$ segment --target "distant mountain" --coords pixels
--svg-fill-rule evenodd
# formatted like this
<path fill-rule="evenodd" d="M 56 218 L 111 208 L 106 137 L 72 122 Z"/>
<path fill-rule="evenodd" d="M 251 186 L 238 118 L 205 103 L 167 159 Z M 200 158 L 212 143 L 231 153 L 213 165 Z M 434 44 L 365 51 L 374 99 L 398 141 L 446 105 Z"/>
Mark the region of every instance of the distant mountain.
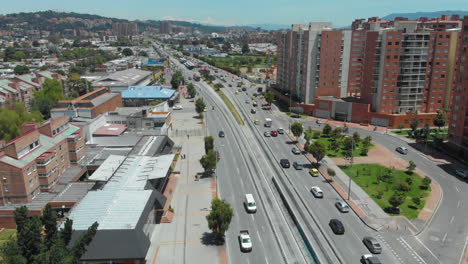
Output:
<path fill-rule="evenodd" d="M 452 10 L 448 10 L 446 11 L 425 12 L 407 13 L 393 13 L 386 16 L 382 17 L 382 20 L 392 20 L 397 17 L 405 17 L 411 20 L 413 20 L 417 19 L 421 17 L 435 18 L 439 18 L 442 15 L 453 15 L 455 14 L 460 15 L 461 18 L 466 15 L 468 16 L 468 11 Z"/>
<path fill-rule="evenodd" d="M 275 24 L 246 24 L 248 25 L 243 25 L 245 26 L 253 28 L 260 28 L 266 30 L 277 30 L 288 29 L 292 26 L 291 25 Z"/>

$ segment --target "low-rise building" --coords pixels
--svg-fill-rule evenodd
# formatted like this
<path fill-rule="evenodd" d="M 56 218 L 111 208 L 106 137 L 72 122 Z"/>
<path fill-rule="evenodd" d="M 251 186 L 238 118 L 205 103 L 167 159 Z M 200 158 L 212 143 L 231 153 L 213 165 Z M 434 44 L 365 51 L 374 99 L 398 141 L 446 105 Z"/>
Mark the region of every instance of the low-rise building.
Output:
<path fill-rule="evenodd" d="M 171 105 L 176 101 L 179 95 L 174 89 L 170 89 L 164 88 L 160 86 L 131 86 L 127 90 L 122 91 L 122 96 L 123 102 L 125 106 L 130 106 L 134 107 L 143 106 L 150 104 L 151 102 L 159 100 L 166 101 Z"/>
<path fill-rule="evenodd" d="M 149 83 L 151 78 L 152 72 L 135 69 L 126 69 L 128 70 L 118 71 L 113 73 L 102 77 L 96 80 L 92 83 L 92 87 L 98 88 L 101 87 L 110 87 L 113 92 L 121 92 L 128 89 L 129 86 L 145 85 Z"/>
<path fill-rule="evenodd" d="M 31 202 L 32 198 L 37 195 L 40 191 L 51 191 L 56 183 L 59 176 L 63 174 L 72 164 L 79 165 L 83 158 L 86 151 L 84 148 L 85 141 L 83 131 L 79 126 L 68 123 L 68 117 L 63 116 L 59 118 L 50 120 L 40 125 L 37 123 L 27 123 L 22 126 L 22 135 L 7 143 L 3 143 L 0 147 L 0 173 L 2 177 L 0 197 L 0 203 L 3 205 L 10 203 L 20 203 Z"/>
<path fill-rule="evenodd" d="M 114 111 L 118 107 L 122 107 L 122 98 L 120 93 L 112 93 L 109 88 L 102 87 L 98 89 L 72 100 L 63 100 L 59 101 L 55 108 L 51 109 L 51 114 L 52 118 L 56 118 L 65 115 L 72 118 L 80 117 L 87 118 L 94 118 L 99 115 L 107 112 Z"/>

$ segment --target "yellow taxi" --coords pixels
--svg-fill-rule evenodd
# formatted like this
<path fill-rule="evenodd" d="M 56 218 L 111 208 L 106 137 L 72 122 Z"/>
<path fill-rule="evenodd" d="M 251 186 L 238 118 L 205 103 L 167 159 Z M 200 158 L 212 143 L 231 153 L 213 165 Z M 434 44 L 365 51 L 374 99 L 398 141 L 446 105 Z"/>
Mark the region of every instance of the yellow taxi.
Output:
<path fill-rule="evenodd" d="M 317 169 L 313 168 L 312 168 L 309 173 L 314 177 L 318 177 L 319 175 L 319 171 Z"/>

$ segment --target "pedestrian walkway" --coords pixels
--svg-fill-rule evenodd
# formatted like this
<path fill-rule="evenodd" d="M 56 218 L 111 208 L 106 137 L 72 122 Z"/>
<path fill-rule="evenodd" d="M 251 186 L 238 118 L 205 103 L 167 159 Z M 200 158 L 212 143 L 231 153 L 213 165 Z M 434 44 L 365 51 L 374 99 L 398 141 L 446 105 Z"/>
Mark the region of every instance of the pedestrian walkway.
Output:
<path fill-rule="evenodd" d="M 202 263 L 227 263 L 225 247 L 210 244 L 208 240 L 210 232 L 205 215 L 209 215 L 212 198 L 216 196 L 216 183 L 212 177 L 200 177 L 203 170 L 198 160 L 204 155 L 204 135 L 194 135 L 190 132 L 186 135 L 175 131 L 187 131 L 189 127 L 193 130 L 201 129 L 200 119 L 192 118 L 195 114 L 193 104 L 182 98 L 181 103 L 184 109 L 194 110 L 173 113 L 173 128 L 170 132 L 171 138 L 181 149 L 179 159 L 174 169 L 177 184 L 171 188 L 172 196 L 170 203 L 173 213 L 167 223 L 162 223 L 158 225 L 151 240 L 151 246 L 146 259 L 147 263 L 169 264 Z"/>

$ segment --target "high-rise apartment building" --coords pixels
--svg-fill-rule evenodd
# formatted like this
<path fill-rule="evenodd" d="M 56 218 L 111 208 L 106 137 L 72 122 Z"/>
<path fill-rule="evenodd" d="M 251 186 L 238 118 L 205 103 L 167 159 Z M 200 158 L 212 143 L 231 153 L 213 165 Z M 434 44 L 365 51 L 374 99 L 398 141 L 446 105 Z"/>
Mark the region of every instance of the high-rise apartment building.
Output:
<path fill-rule="evenodd" d="M 457 57 L 459 58 L 455 78 L 455 83 L 453 92 L 449 131 L 449 141 L 456 149 L 459 155 L 468 159 L 468 16 L 465 16 L 459 38 L 458 52 Z"/>
<path fill-rule="evenodd" d="M 461 22 L 454 17 L 443 16 L 439 19 L 431 20 L 424 18 L 414 21 L 403 18 L 397 18 L 393 21 L 383 21 L 377 18 L 361 19 L 354 21 L 350 30 L 332 30 L 330 24 L 312 23 L 307 26 L 293 25 L 292 29 L 279 35 L 278 42 L 278 89 L 283 92 L 290 91 L 297 102 L 304 104 L 315 104 L 317 98 L 331 97 L 335 98 L 353 97 L 359 99 L 359 103 L 369 104 L 369 113 L 359 119 L 372 123 L 372 117 L 379 114 L 380 121 L 375 124 L 387 126 L 398 126 L 396 119 L 408 125 L 409 118 L 401 118 L 396 115 L 425 114 L 422 123 L 432 123 L 432 119 L 438 111 L 448 111 L 450 104 L 454 73 L 458 38 Z"/>
<path fill-rule="evenodd" d="M 59 176 L 63 175 L 72 164 L 79 165 L 83 160 L 86 151 L 84 148 L 85 142 L 82 128 L 68 123 L 68 116 L 63 116 L 59 118 L 50 120 L 41 125 L 34 123 L 27 123 L 22 126 L 22 135 L 7 143 L 2 141 L 0 145 L 0 172 L 1 176 L 0 187 L 0 205 L 4 205 L 10 203 L 22 203 L 31 202 L 33 197 L 42 191 L 52 191 L 58 180 Z"/>
<path fill-rule="evenodd" d="M 119 22 L 117 23 L 113 23 L 112 26 L 112 31 L 114 35 L 119 36 L 131 36 L 138 35 L 138 27 L 136 23 L 130 22 Z"/>

